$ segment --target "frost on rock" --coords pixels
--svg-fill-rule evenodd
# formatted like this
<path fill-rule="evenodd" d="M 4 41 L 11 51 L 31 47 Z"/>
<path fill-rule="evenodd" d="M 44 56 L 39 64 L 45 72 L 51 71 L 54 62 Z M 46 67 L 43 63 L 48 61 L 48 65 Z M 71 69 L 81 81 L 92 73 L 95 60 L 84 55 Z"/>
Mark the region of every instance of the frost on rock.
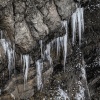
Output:
<path fill-rule="evenodd" d="M 79 89 L 75 96 L 75 99 L 78 100 L 85 100 L 85 93 L 84 95 L 85 90 L 81 85 L 83 84 L 79 81 L 78 83 L 79 87 Z"/>
<path fill-rule="evenodd" d="M 42 77 L 43 64 L 44 63 L 40 60 L 37 60 L 36 63 L 37 76 L 37 89 L 39 90 L 43 88 Z"/>
<path fill-rule="evenodd" d="M 78 30 L 79 40 L 79 45 L 81 45 L 82 35 L 82 34 L 84 31 L 84 12 L 83 14 L 84 10 L 83 8 L 77 8 L 76 12 L 74 14 L 73 12 L 72 19 L 72 32 L 73 36 L 72 41 L 73 46 L 75 43 L 77 30 Z"/>
<path fill-rule="evenodd" d="M 85 68 L 81 68 L 82 74 L 82 78 L 85 79 L 86 79 L 86 73 Z"/>
<path fill-rule="evenodd" d="M 26 55 L 22 55 L 23 61 L 23 66 L 24 78 L 24 86 L 26 84 L 28 75 L 29 65 L 30 67 L 29 59 L 29 55 L 27 53 Z"/>
<path fill-rule="evenodd" d="M 57 92 L 57 97 L 55 97 L 55 100 L 70 100 L 68 94 L 63 90 L 59 87 L 58 91 Z"/>

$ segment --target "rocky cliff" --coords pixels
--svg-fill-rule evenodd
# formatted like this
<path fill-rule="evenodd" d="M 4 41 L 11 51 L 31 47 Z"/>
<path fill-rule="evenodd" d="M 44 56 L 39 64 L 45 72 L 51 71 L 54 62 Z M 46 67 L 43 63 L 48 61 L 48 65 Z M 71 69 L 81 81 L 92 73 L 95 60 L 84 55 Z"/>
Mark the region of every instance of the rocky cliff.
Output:
<path fill-rule="evenodd" d="M 92 1 L 86 0 L 0 0 L 0 36 L 1 34 L 0 43 L 0 100 L 59 100 L 100 100 L 100 32 L 100 0 L 90 0 Z"/>

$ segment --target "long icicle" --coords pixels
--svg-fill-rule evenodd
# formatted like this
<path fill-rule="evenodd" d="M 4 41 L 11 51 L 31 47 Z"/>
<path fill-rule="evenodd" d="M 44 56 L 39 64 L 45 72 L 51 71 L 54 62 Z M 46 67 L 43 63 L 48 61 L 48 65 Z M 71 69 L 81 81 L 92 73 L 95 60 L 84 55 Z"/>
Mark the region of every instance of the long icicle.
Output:
<path fill-rule="evenodd" d="M 80 13 L 81 9 L 80 11 L 81 8 L 78 8 L 77 11 L 78 25 L 78 29 L 79 37 L 79 45 L 81 45 L 81 38 L 82 32 L 81 19 L 81 11 Z"/>
<path fill-rule="evenodd" d="M 43 44 L 42 40 L 40 40 L 40 44 L 41 54 L 41 58 L 43 58 Z"/>
<path fill-rule="evenodd" d="M 64 73 L 65 71 L 65 67 L 67 54 L 67 50 L 68 40 L 68 30 L 67 21 L 64 21 L 63 24 L 65 28 L 66 32 L 65 36 L 64 37 Z"/>
<path fill-rule="evenodd" d="M 57 44 L 57 58 L 60 51 L 60 40 L 59 36 L 56 40 Z"/>
<path fill-rule="evenodd" d="M 72 18 L 72 36 L 73 34 L 72 41 L 73 46 L 75 43 L 76 38 L 76 34 L 77 22 L 77 13 L 75 13 L 77 12 L 73 13 Z"/>
<path fill-rule="evenodd" d="M 36 63 L 37 75 L 37 88 L 38 90 L 42 89 L 43 86 L 42 81 L 42 72 L 43 66 L 43 62 L 42 62 L 39 60 L 38 59 Z"/>
<path fill-rule="evenodd" d="M 30 65 L 29 60 L 29 55 L 27 54 L 25 55 L 23 55 L 23 60 L 24 66 L 23 64 L 24 77 L 24 88 L 25 90 L 25 86 L 27 82 L 28 75 L 29 65 Z"/>
<path fill-rule="evenodd" d="M 47 52 L 46 56 L 47 54 L 47 58 L 49 61 L 51 66 L 52 62 L 51 54 L 50 50 L 51 48 L 50 44 L 51 43 L 47 44 L 47 48 L 46 49 Z"/>

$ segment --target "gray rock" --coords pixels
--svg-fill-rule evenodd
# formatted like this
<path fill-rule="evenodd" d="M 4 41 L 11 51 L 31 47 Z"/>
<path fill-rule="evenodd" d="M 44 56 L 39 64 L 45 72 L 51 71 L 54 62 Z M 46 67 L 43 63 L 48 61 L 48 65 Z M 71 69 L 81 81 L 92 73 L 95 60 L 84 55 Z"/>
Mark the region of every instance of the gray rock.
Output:
<path fill-rule="evenodd" d="M 27 52 L 31 51 L 35 45 L 36 43 L 37 42 L 33 40 L 32 36 L 28 27 L 25 21 L 21 22 L 19 22 L 15 24 L 15 32 L 16 30 L 15 39 L 15 44 L 18 45 L 18 46 L 22 51 Z"/>
<path fill-rule="evenodd" d="M 12 0 L 0 0 L 0 5 L 1 7 L 5 7 L 8 3 L 8 2 Z"/>
<path fill-rule="evenodd" d="M 57 10 L 62 20 L 65 20 L 69 18 L 75 10 L 76 8 L 76 3 L 72 1 L 74 0 L 54 0 L 57 7 Z"/>

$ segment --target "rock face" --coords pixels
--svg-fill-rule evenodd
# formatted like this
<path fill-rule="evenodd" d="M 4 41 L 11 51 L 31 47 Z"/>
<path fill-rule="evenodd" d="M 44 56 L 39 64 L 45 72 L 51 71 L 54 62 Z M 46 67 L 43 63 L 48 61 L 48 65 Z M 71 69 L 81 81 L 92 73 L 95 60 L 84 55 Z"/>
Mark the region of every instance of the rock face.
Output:
<path fill-rule="evenodd" d="M 20 22 L 16 23 L 15 26 L 15 33 L 16 31 L 15 36 L 15 40 L 16 46 L 17 44 L 19 48 L 26 51 L 26 52 L 31 51 L 34 46 L 35 48 L 36 41 L 34 41 L 32 37 L 29 29 L 25 21 L 21 22 L 20 24 Z M 23 52 L 24 52 L 24 51 L 23 50 Z"/>
<path fill-rule="evenodd" d="M 1 34 L 0 40 L 5 38 L 6 40 L 11 42 L 13 50 L 15 51 L 14 56 L 13 53 L 6 55 L 3 49 L 1 41 L 0 44 L 0 100 L 45 100 L 90 100 L 91 95 L 91 99 L 98 100 L 100 99 L 100 77 L 99 79 L 100 71 L 100 33 L 99 35 L 100 29 L 100 0 L 92 0 L 88 5 L 88 0 L 0 0 L 0 36 Z M 85 7 L 84 11 L 85 29 L 84 34 L 82 34 L 82 44 L 83 45 L 79 46 L 78 41 L 79 41 L 76 35 L 76 43 L 73 47 L 72 42 L 72 37 L 71 20 L 72 15 L 76 10 L 76 8 L 80 6 Z M 63 41 L 66 29 L 62 26 L 62 21 L 67 20 L 68 24 L 68 52 L 65 69 L 66 69 L 64 73 L 64 61 L 63 57 L 64 50 L 62 44 L 58 41 Z M 39 59 L 41 64 L 43 61 L 43 69 L 40 67 L 42 74 L 39 78 L 42 81 L 42 85 L 40 90 L 37 89 L 37 76 L 38 78 L 36 62 Z M 15 66 L 12 70 L 10 75 L 7 67 L 10 56 L 15 58 Z M 25 70 L 24 68 L 27 64 L 26 60 L 25 55 L 29 55 L 30 57 L 29 61 L 30 65 L 29 69 Z M 25 85 L 24 77 L 28 70 L 28 79 Z M 3 37 L 2 33 L 3 31 Z M 40 76 L 40 71 L 39 74 Z"/>

